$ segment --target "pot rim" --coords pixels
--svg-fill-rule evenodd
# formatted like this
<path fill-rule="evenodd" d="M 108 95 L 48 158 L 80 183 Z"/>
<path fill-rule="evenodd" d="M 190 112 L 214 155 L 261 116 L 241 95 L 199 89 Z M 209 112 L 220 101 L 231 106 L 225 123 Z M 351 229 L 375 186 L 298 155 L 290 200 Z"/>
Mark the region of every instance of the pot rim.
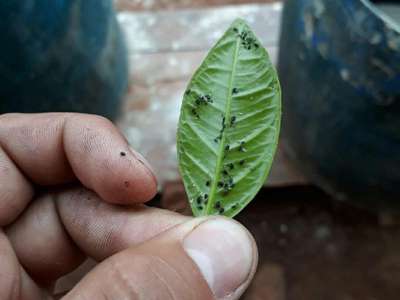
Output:
<path fill-rule="evenodd" d="M 389 16 L 378 8 L 377 9 L 376 5 L 369 0 L 361 0 L 361 1 L 367 9 L 368 9 L 374 14 L 378 17 L 393 30 L 400 34 L 400 22 L 396 22 L 393 18 Z"/>

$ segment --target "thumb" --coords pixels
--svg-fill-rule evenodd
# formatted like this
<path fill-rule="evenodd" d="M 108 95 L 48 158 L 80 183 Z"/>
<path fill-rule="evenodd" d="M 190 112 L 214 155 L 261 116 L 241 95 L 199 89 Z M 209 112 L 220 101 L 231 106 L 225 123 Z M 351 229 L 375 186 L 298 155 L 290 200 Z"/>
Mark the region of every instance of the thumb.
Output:
<path fill-rule="evenodd" d="M 100 264 L 79 283 L 64 299 L 77 299 L 81 300 L 98 299 L 148 299 L 224 299 L 228 300 L 238 299 L 247 287 L 254 274 L 257 263 L 257 250 L 254 240 L 245 228 L 237 222 L 220 217 L 195 219 L 175 227 L 151 240 L 136 247 L 125 250 L 109 258 Z"/>

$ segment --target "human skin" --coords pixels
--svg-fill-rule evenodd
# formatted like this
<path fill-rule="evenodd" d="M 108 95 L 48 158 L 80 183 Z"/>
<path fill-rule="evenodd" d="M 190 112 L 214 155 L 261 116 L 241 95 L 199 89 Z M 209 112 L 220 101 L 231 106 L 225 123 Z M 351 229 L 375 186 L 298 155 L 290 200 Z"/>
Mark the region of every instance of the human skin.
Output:
<path fill-rule="evenodd" d="M 73 271 L 89 256 L 100 263 L 62 298 L 83 300 L 101 299 L 238 299 L 250 283 L 257 264 L 257 249 L 253 239 L 246 229 L 236 222 L 222 217 L 200 218 L 190 218 L 169 211 L 147 207 L 143 204 L 156 194 L 157 182 L 151 168 L 144 158 L 130 147 L 127 141 L 111 122 L 101 117 L 90 115 L 62 113 L 43 114 L 8 114 L 0 116 L 0 299 L 8 300 L 55 299 L 59 297 L 52 294 L 52 288 L 57 279 Z"/>

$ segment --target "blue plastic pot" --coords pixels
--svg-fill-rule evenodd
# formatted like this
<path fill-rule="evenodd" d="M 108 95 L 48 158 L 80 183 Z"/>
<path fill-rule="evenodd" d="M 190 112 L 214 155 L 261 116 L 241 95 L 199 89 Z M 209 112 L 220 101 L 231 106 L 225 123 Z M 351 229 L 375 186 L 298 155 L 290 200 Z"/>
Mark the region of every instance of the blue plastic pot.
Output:
<path fill-rule="evenodd" d="M 340 200 L 345 200 L 375 210 L 400 209 L 400 25 L 385 15 L 372 3 L 366 0 L 287 0 L 285 6 L 283 19 L 279 66 L 284 102 L 284 112 L 283 131 L 287 139 L 283 143 L 287 153 L 292 160 L 310 179 Z"/>
<path fill-rule="evenodd" d="M 110 0 L 45 0 L 39 1 L 20 0 L 16 1 L 0 1 L 0 30 L 2 34 L 0 38 L 0 113 L 17 112 L 73 111 L 99 114 L 111 118 L 117 117 L 121 100 L 127 86 L 127 60 L 124 42 Z"/>

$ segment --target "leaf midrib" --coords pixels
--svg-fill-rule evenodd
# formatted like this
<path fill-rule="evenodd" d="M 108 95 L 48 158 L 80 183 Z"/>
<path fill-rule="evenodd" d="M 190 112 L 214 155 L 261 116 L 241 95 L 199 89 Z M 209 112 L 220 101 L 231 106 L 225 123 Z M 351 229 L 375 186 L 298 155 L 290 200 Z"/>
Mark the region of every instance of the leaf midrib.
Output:
<path fill-rule="evenodd" d="M 220 145 L 218 153 L 218 158 L 214 174 L 214 180 L 212 183 L 209 199 L 205 213 L 207 215 L 209 215 L 211 211 L 214 204 L 214 200 L 216 196 L 218 181 L 220 180 L 221 168 L 223 162 L 225 147 L 226 134 L 228 127 L 226 126 L 221 138 Z M 232 71 L 229 82 L 228 91 L 228 96 L 225 107 L 225 122 L 229 124 L 230 117 L 231 113 L 231 104 L 233 96 L 233 92 L 232 94 L 234 79 L 236 74 L 236 70 L 238 59 L 240 40 L 236 37 L 235 52 L 233 58 L 232 67 Z"/>

